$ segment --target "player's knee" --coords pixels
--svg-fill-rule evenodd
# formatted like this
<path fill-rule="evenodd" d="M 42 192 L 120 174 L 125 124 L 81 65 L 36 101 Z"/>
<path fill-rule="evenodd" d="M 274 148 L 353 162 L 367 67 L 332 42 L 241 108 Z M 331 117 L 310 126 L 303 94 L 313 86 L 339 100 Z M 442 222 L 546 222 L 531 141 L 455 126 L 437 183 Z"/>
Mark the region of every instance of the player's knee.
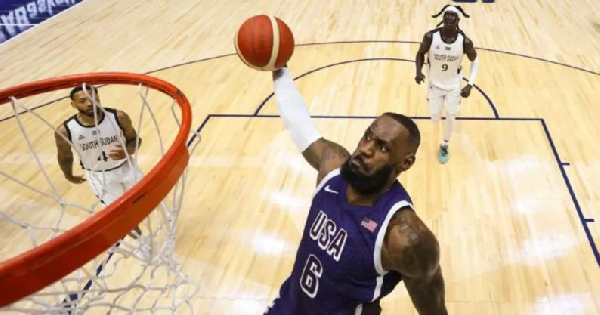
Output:
<path fill-rule="evenodd" d="M 458 116 L 458 110 L 456 109 L 448 109 L 446 112 L 447 119 L 449 117 L 450 117 L 454 118 Z"/>
<path fill-rule="evenodd" d="M 442 103 L 430 102 L 429 106 L 429 110 L 430 116 L 433 121 L 439 121 L 441 120 L 442 112 Z"/>
<path fill-rule="evenodd" d="M 450 103 L 447 103 L 446 106 L 446 110 L 447 114 L 450 114 L 454 116 L 457 116 L 460 108 L 460 103 L 459 101 L 455 102 L 454 101 Z"/>

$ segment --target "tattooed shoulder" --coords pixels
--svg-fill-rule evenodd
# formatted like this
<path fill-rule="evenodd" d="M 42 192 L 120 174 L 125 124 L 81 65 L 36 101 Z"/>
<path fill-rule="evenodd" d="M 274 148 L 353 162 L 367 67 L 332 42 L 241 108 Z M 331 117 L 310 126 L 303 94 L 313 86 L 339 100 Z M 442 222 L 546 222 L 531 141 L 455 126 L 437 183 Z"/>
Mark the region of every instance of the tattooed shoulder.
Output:
<path fill-rule="evenodd" d="M 409 276 L 417 276 L 426 275 L 436 270 L 439 263 L 439 245 L 435 236 L 416 215 L 413 210 L 400 210 L 393 218 L 388 229 L 388 234 L 386 238 L 386 251 L 389 257 L 389 263 L 393 269 Z"/>

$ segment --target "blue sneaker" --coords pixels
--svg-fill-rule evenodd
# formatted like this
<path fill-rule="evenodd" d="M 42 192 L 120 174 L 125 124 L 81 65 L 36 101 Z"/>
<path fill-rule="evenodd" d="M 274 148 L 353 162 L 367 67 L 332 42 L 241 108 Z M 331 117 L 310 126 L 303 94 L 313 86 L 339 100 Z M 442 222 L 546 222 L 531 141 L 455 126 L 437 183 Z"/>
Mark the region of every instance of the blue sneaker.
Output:
<path fill-rule="evenodd" d="M 448 146 L 444 146 L 440 145 L 438 157 L 438 159 L 441 164 L 445 164 L 448 160 L 449 156 L 448 158 L 449 153 L 448 150 Z"/>

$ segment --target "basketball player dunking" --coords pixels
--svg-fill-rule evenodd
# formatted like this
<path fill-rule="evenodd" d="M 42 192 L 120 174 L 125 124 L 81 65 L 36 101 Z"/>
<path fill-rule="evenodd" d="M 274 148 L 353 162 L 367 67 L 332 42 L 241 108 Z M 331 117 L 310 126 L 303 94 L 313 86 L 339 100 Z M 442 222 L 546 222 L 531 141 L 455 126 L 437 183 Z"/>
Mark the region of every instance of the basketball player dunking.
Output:
<path fill-rule="evenodd" d="M 440 253 L 437 239 L 415 212 L 409 194 L 396 178 L 413 165 L 420 142 L 420 133 L 416 124 L 404 115 L 388 112 L 375 119 L 365 131 L 352 155 L 341 146 L 322 137 L 310 117 L 303 99 L 295 86 L 289 71 L 286 67 L 273 72 L 275 96 L 282 120 L 293 141 L 308 163 L 318 171 L 317 185 L 290 276 L 284 281 L 276 298 L 264 314 L 273 315 L 376 315 L 381 313 L 380 300 L 391 292 L 402 280 L 419 314 L 446 315 L 445 287 L 439 262 Z"/>
<path fill-rule="evenodd" d="M 65 178 L 76 185 L 85 181 L 84 176 L 77 176 L 73 174 L 73 166 L 74 158 L 71 145 L 65 138 L 69 140 L 77 149 L 81 165 L 90 186 L 95 194 L 105 206 L 117 199 L 140 180 L 142 176 L 141 172 L 132 160 L 126 157 L 135 154 L 137 133 L 130 118 L 125 112 L 109 108 L 103 108 L 93 105 L 92 97 L 97 104 L 101 104 L 96 87 L 86 87 L 87 95 L 81 86 L 73 89 L 70 94 L 71 104 L 78 112 L 58 126 L 55 138 L 58 162 Z M 123 148 L 121 143 L 125 144 L 127 152 Z M 136 228 L 135 232 L 140 233 L 140 229 Z M 136 237 L 135 233 L 130 236 Z M 138 147 L 141 143 L 140 137 Z"/>
<path fill-rule="evenodd" d="M 456 117 L 459 111 L 461 100 L 461 96 L 465 98 L 469 95 L 479 68 L 479 60 L 473 43 L 458 26 L 460 19 L 458 15 L 459 12 L 468 17 L 461 8 L 448 5 L 439 13 L 432 17 L 437 17 L 443 13 L 443 27 L 428 31 L 424 36 L 416 56 L 416 75 L 415 79 L 418 84 L 424 81 L 425 77 L 422 72 L 426 53 L 429 65 L 428 69 L 429 81 L 427 96 L 431 119 L 438 123 L 441 119 L 442 106 L 446 108 L 446 123 L 443 138 L 439 148 L 439 161 L 443 164 L 447 162 L 449 155 L 448 146 L 454 128 Z M 461 91 L 461 81 L 463 76 L 462 61 L 463 54 L 466 54 L 471 63 L 470 74 L 467 85 Z"/>

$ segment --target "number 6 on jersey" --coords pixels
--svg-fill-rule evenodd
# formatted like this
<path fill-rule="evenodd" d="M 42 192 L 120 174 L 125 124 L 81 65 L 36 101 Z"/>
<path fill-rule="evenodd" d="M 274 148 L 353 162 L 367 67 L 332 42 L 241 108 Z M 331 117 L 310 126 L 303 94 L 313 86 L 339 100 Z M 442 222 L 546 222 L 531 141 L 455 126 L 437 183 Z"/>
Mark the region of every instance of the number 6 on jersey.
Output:
<path fill-rule="evenodd" d="M 301 287 L 306 294 L 312 298 L 314 298 L 318 291 L 318 283 L 323 271 L 322 265 L 318 258 L 311 253 L 307 259 L 307 260 L 300 279 L 300 283 Z"/>

